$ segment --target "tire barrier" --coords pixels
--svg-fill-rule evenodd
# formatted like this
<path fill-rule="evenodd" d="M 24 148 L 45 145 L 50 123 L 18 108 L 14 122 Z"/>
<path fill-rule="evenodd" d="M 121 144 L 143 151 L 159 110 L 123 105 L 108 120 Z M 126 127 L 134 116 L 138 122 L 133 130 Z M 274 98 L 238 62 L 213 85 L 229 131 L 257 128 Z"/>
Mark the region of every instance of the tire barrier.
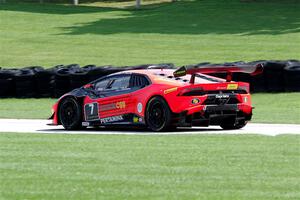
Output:
<path fill-rule="evenodd" d="M 40 97 L 54 97 L 56 98 L 72 90 L 108 74 L 127 70 L 150 69 L 170 69 L 177 68 L 171 63 L 164 63 L 160 64 L 148 64 L 133 66 L 116 67 L 114 66 L 104 66 L 88 65 L 81 67 L 77 64 L 63 65 L 57 65 L 51 68 L 45 69 L 43 67 L 37 66 L 26 67 L 19 69 L 11 69 L 0 67 L 0 97 L 15 97 L 19 98 Z M 250 82 L 252 92 L 280 92 L 287 91 L 289 92 L 300 91 L 300 63 L 298 60 L 280 61 L 270 61 L 260 60 L 251 62 L 250 63 L 254 65 L 260 63 L 264 63 L 264 73 L 257 76 L 250 76 L 249 74 L 237 73 L 233 73 L 233 80 L 236 81 Z M 216 65 L 206 62 L 193 65 L 190 66 L 212 65 L 210 66 Z M 239 61 L 238 62 L 228 63 L 224 63 L 221 65 L 230 65 L 245 62 Z M 211 74 L 222 78 L 226 78 L 226 74 Z"/>
<path fill-rule="evenodd" d="M 20 70 L 15 74 L 15 85 L 16 97 L 21 98 L 35 97 L 36 96 L 35 89 L 35 71 L 29 68 L 24 68 Z"/>
<path fill-rule="evenodd" d="M 266 88 L 268 92 L 283 92 L 285 89 L 284 84 L 285 86 L 284 75 L 284 69 L 286 66 L 286 62 L 284 61 L 267 61 L 264 66 L 264 78 L 266 82 Z"/>
<path fill-rule="evenodd" d="M 14 97 L 15 95 L 15 75 L 18 71 L 18 69 L 1 69 L 0 72 L 0 97 Z"/>
<path fill-rule="evenodd" d="M 264 77 L 264 73 L 258 75 L 249 77 L 249 75 L 248 74 L 248 78 L 250 85 L 250 91 L 253 92 L 265 92 L 267 91 L 266 86 L 266 82 Z M 262 60 L 257 60 L 259 61 L 255 61 L 249 62 L 249 64 L 256 65 L 261 63 L 265 63 L 268 61 Z"/>
<path fill-rule="evenodd" d="M 71 90 L 70 78 L 70 74 L 72 70 L 72 69 L 65 67 L 67 68 L 62 68 L 54 69 L 54 82 L 52 83 L 53 85 L 54 91 L 54 96 L 55 98 L 59 97 L 67 92 Z"/>
<path fill-rule="evenodd" d="M 284 68 L 285 86 L 285 90 L 290 92 L 299 91 L 300 91 L 300 62 L 294 61 L 290 62 L 288 62 L 287 67 Z"/>
<path fill-rule="evenodd" d="M 36 83 L 36 93 L 37 97 L 51 97 L 55 95 L 53 95 L 54 87 L 54 71 L 51 69 L 44 69 L 46 70 L 41 70 L 37 71 L 35 75 Z"/>

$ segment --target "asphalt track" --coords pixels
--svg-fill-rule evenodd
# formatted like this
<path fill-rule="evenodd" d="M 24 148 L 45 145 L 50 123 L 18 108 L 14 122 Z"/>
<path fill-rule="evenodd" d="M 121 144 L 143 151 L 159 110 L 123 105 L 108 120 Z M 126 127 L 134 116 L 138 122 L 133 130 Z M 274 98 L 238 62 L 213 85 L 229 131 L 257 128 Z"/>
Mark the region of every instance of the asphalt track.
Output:
<path fill-rule="evenodd" d="M 158 133 L 149 131 L 143 129 L 123 128 L 87 128 L 86 130 L 76 131 L 68 131 L 64 130 L 62 126 L 48 126 L 48 124 L 52 122 L 49 120 L 42 120 L 10 119 L 0 119 L 0 132 L 6 132 L 29 133 L 40 133 L 63 134 L 105 134 L 128 135 L 171 135 L 182 134 L 180 135 L 189 134 L 259 134 L 263 135 L 274 136 L 282 134 L 296 134 L 300 135 L 300 124 L 270 124 L 254 123 L 250 123 L 242 129 L 238 130 L 223 130 L 217 126 L 203 127 L 181 128 L 175 131 L 169 132 L 162 132 Z"/>

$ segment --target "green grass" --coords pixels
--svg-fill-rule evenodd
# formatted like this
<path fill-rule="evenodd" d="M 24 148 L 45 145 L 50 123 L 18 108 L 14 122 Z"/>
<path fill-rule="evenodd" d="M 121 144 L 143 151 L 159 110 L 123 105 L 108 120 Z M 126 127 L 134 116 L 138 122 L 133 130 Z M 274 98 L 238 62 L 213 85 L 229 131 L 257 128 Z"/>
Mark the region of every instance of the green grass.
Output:
<path fill-rule="evenodd" d="M 0 97 L 0 118 L 4 118 L 31 119 L 46 119 L 50 117 L 51 115 L 51 110 L 52 106 L 56 101 L 56 99 L 25 99 L 15 99 L 11 98 L 7 99 L 1 99 Z"/>
<path fill-rule="evenodd" d="M 253 94 L 252 99 L 252 103 L 255 108 L 253 112 L 254 112 L 252 122 L 279 123 L 291 123 L 300 124 L 300 93 L 282 93 L 274 94 L 261 93 L 257 94 Z M 51 108 L 56 100 L 54 99 L 0 99 L 0 118 L 19 118 L 40 119 L 44 119 L 48 118 L 51 114 Z"/>
<path fill-rule="evenodd" d="M 0 46 L 1 50 L 0 61 L 0 66 L 15 67 L 38 65 L 49 66 L 60 64 L 78 63 L 82 65 L 89 64 L 96 64 L 131 65 L 145 63 L 151 63 L 172 62 L 178 65 L 196 63 L 206 61 L 219 62 L 243 60 L 248 61 L 263 59 L 300 59 L 300 4 L 295 1 L 250 2 L 237 0 L 229 1 L 181 1 L 173 3 L 165 3 L 160 6 L 145 7 L 140 10 L 125 8 L 86 6 L 78 6 L 47 4 L 14 3 L 0 4 Z"/>
<path fill-rule="evenodd" d="M 284 93 L 272 94 L 263 93 L 259 94 L 252 94 L 252 103 L 255 108 L 253 112 L 253 122 L 277 123 L 291 123 L 300 124 L 300 93 Z"/>
<path fill-rule="evenodd" d="M 74 200 L 83 199 L 206 199 L 239 200 L 243 199 L 252 200 L 284 199 L 295 200 L 300 198 L 300 153 L 300 137 L 289 135 L 273 137 L 248 135 L 207 135 L 153 136 L 66 135 L 0 133 L 0 160 L 1 180 L 0 195 L 1 199 L 70 199 Z"/>

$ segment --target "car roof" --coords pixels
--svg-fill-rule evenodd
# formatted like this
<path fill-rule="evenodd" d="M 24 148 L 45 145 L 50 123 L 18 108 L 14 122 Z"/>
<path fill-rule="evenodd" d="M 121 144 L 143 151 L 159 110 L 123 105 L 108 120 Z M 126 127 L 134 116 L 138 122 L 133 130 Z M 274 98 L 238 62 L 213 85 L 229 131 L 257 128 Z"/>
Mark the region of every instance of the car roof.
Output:
<path fill-rule="evenodd" d="M 191 78 L 191 75 L 187 75 L 179 77 L 174 77 L 173 73 L 176 69 L 140 69 L 136 70 L 131 70 L 120 72 L 119 73 L 119 74 L 130 73 L 134 73 L 146 75 L 151 79 L 152 83 L 165 84 L 169 84 L 178 86 L 179 85 L 187 85 L 191 84 L 189 82 Z M 199 73 L 197 73 L 197 82 L 200 83 L 211 83 L 224 82 L 225 80 L 223 79 L 208 75 Z"/>

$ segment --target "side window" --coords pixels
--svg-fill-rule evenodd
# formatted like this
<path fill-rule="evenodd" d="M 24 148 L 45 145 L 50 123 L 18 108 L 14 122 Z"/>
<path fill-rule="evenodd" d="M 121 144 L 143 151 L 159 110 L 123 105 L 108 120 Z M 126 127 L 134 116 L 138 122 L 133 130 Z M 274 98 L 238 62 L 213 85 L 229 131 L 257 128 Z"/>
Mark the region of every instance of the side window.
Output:
<path fill-rule="evenodd" d="M 126 75 L 124 76 L 118 76 L 110 77 L 100 81 L 95 84 L 95 90 L 98 91 L 116 90 L 120 90 L 124 89 L 129 88 L 130 76 L 131 75 Z"/>
<path fill-rule="evenodd" d="M 132 76 L 131 83 L 130 82 L 131 87 L 140 88 L 142 88 L 150 84 L 150 83 L 146 77 L 141 75 L 136 75 L 136 74 Z"/>
<path fill-rule="evenodd" d="M 111 80 L 108 84 L 106 88 L 106 90 L 121 90 L 129 88 L 130 75 L 127 75 L 123 76 L 117 76 L 111 79 Z"/>
<path fill-rule="evenodd" d="M 104 91 L 106 88 L 108 84 L 112 79 L 111 78 L 107 78 L 107 79 L 102 80 L 96 83 L 95 86 L 95 90 L 98 91 Z"/>

